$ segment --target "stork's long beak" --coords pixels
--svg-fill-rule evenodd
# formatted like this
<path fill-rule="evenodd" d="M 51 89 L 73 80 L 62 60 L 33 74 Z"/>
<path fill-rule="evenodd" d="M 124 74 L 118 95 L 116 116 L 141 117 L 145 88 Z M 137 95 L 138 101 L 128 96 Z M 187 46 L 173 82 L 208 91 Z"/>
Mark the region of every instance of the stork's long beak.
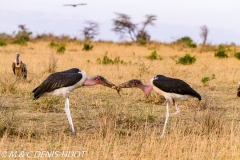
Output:
<path fill-rule="evenodd" d="M 119 95 L 120 96 L 121 96 L 119 92 L 120 92 L 120 89 L 114 84 L 103 77 L 102 78 L 102 85 L 113 89 L 117 90 L 117 91 Z"/>
<path fill-rule="evenodd" d="M 131 80 L 128 81 L 118 85 L 118 87 L 117 85 L 118 89 L 125 88 L 132 88 L 131 81 Z"/>
<path fill-rule="evenodd" d="M 102 84 L 104 86 L 111 88 L 115 86 L 116 86 L 116 85 L 109 81 L 105 78 L 101 76 Z"/>
<path fill-rule="evenodd" d="M 117 86 L 112 87 L 117 90 L 118 94 L 121 96 L 120 94 L 121 88 L 131 88 L 132 86 L 131 87 L 131 83 L 132 82 L 129 81 L 125 82 L 121 84 L 120 84 Z"/>

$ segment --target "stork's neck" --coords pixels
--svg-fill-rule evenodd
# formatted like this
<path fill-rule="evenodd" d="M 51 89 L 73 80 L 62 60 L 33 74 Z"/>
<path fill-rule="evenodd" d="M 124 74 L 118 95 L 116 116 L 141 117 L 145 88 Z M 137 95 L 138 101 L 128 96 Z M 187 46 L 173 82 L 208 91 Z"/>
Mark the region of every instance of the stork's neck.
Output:
<path fill-rule="evenodd" d="M 91 78 L 86 78 L 86 79 L 83 85 L 86 86 L 91 86 L 99 84 Z"/>
<path fill-rule="evenodd" d="M 147 84 L 143 84 L 141 88 L 143 90 L 147 97 L 151 94 L 152 89 L 153 89 L 151 84 L 149 83 L 145 83 Z"/>

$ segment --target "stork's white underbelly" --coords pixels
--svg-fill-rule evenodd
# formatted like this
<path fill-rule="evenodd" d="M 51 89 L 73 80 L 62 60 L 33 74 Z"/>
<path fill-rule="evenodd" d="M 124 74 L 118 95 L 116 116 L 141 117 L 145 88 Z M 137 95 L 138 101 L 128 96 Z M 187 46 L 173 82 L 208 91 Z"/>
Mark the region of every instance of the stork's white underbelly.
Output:
<path fill-rule="evenodd" d="M 61 96 L 65 97 L 68 92 L 68 94 L 74 89 L 73 86 L 69 86 L 71 87 L 63 87 L 55 90 L 51 92 L 47 92 L 42 95 L 44 96 Z"/>
<path fill-rule="evenodd" d="M 157 93 L 162 95 L 167 99 L 171 99 L 171 97 L 174 98 L 187 98 L 190 96 L 188 95 L 184 95 L 173 93 L 171 93 L 165 92 L 154 86 L 153 85 L 153 90 Z"/>

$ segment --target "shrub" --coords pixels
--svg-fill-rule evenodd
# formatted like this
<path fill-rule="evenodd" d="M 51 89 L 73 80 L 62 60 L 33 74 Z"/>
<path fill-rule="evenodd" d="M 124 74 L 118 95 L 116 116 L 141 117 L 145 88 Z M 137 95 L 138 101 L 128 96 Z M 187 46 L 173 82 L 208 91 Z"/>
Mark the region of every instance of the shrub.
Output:
<path fill-rule="evenodd" d="M 103 57 L 101 60 L 101 58 L 97 58 L 97 60 L 96 60 L 98 64 L 128 64 L 122 60 L 121 60 L 119 56 L 117 57 L 113 60 L 107 56 L 107 52 Z"/>
<path fill-rule="evenodd" d="M 234 58 L 235 57 L 238 59 L 240 59 L 240 52 L 238 52 L 234 54 Z"/>
<path fill-rule="evenodd" d="M 184 57 L 180 57 L 178 61 L 178 63 L 185 65 L 189 65 L 194 63 L 196 60 L 195 56 L 191 57 L 193 56 L 190 56 L 190 54 L 186 54 Z"/>
<path fill-rule="evenodd" d="M 25 38 L 27 37 L 22 36 L 18 38 L 13 41 L 12 44 L 26 45 L 27 45 L 27 41 L 29 41 Z"/>
<path fill-rule="evenodd" d="M 226 52 L 226 50 L 224 46 L 220 45 L 217 52 L 215 53 L 215 57 L 222 58 L 228 58 L 228 56 Z"/>
<path fill-rule="evenodd" d="M 26 29 L 25 25 L 20 25 L 17 27 L 21 30 L 19 31 L 18 32 L 15 37 L 15 40 L 12 42 L 13 44 L 26 45 L 29 40 L 30 40 L 30 36 L 32 33 L 33 32 L 29 32 L 27 28 Z"/>
<path fill-rule="evenodd" d="M 138 42 L 138 44 L 142 45 L 146 45 L 147 43 L 147 41 L 143 39 L 139 39 Z"/>
<path fill-rule="evenodd" d="M 92 50 L 93 47 L 94 46 L 87 43 L 84 43 L 84 45 L 82 49 L 83 50 L 87 51 Z"/>
<path fill-rule="evenodd" d="M 65 44 L 60 44 L 57 49 L 57 52 L 60 53 L 64 53 L 66 49 L 65 46 Z"/>
<path fill-rule="evenodd" d="M 58 44 L 53 41 L 51 41 L 49 45 L 51 47 L 58 47 L 60 45 Z"/>
<path fill-rule="evenodd" d="M 150 123 L 155 121 L 155 119 L 153 115 L 149 114 L 148 115 L 148 119 Z"/>
<path fill-rule="evenodd" d="M 174 42 L 176 44 L 184 44 L 189 47 L 192 48 L 196 48 L 197 46 L 190 37 L 186 36 L 184 37 L 183 37 Z"/>
<path fill-rule="evenodd" d="M 0 46 L 6 46 L 8 44 L 4 41 L 0 40 Z"/>
<path fill-rule="evenodd" d="M 202 83 L 205 84 L 210 81 L 210 78 L 208 77 L 203 77 L 201 80 Z"/>
<path fill-rule="evenodd" d="M 66 44 L 60 44 L 56 43 L 53 41 L 52 40 L 49 44 L 50 47 L 55 48 L 58 50 L 55 52 L 60 53 L 64 53 L 66 49 Z"/>
<path fill-rule="evenodd" d="M 203 77 L 201 80 L 202 83 L 205 84 L 211 80 L 215 79 L 216 78 L 214 73 L 213 75 L 212 73 L 212 77 L 211 78 L 209 77 Z"/>
<path fill-rule="evenodd" d="M 156 59 L 162 60 L 162 57 L 161 56 L 157 54 L 156 50 L 154 50 L 150 55 L 145 57 L 146 58 L 152 60 L 158 60 Z"/>
<path fill-rule="evenodd" d="M 113 60 L 108 57 L 106 56 L 108 55 L 104 55 L 103 60 L 102 58 L 101 64 L 113 64 L 114 63 Z"/>

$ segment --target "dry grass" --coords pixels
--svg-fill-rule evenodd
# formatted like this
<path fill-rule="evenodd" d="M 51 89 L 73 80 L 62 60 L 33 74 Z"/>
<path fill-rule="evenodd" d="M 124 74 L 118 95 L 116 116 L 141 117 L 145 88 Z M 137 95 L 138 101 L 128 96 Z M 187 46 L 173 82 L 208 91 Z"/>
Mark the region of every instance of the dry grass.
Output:
<path fill-rule="evenodd" d="M 85 159 L 240 159 L 240 127 L 239 120 L 240 100 L 236 95 L 237 90 L 240 61 L 232 56 L 226 59 L 219 59 L 214 56 L 214 52 L 199 53 L 200 49 L 190 49 L 154 43 L 145 47 L 136 45 L 107 43 L 93 43 L 94 49 L 88 52 L 82 51 L 82 44 L 74 43 L 67 43 L 65 53 L 60 55 L 48 46 L 48 42 L 34 42 L 24 46 L 10 45 L 0 48 L 0 133 L 1 138 L 0 145 L 0 151 L 10 150 L 27 151 L 69 151 L 86 150 Z M 202 95 L 201 103 L 194 99 L 178 102 L 181 109 L 180 114 L 170 118 L 165 138 L 160 139 L 165 116 L 165 102 L 154 94 L 149 99 L 145 99 L 144 95 L 139 89 L 124 89 L 121 97 L 113 90 L 99 86 L 81 88 L 72 92 L 70 98 L 72 116 L 77 133 L 76 137 L 72 135 L 64 110 L 64 99 L 60 97 L 44 98 L 34 101 L 31 91 L 43 81 L 53 70 L 59 71 L 71 68 L 76 67 L 86 71 L 89 77 L 98 74 L 117 84 L 133 78 L 139 78 L 146 82 L 156 74 L 161 74 L 182 79 L 186 81 Z M 24 82 L 16 80 L 12 73 L 11 64 L 17 51 L 21 53 L 21 58 L 28 68 L 28 80 Z M 108 52 L 107 56 L 113 59 L 118 56 L 128 64 L 101 65 L 96 63 L 97 58 L 102 58 Z M 174 61 L 187 53 L 196 56 L 197 61 L 189 66 L 178 64 Z M 150 54 L 154 49 L 164 59 L 151 61 L 143 57 Z M 211 80 L 205 85 L 200 81 L 204 77 L 210 77 L 215 73 L 215 79 Z M 175 112 L 172 106 L 170 111 Z"/>

